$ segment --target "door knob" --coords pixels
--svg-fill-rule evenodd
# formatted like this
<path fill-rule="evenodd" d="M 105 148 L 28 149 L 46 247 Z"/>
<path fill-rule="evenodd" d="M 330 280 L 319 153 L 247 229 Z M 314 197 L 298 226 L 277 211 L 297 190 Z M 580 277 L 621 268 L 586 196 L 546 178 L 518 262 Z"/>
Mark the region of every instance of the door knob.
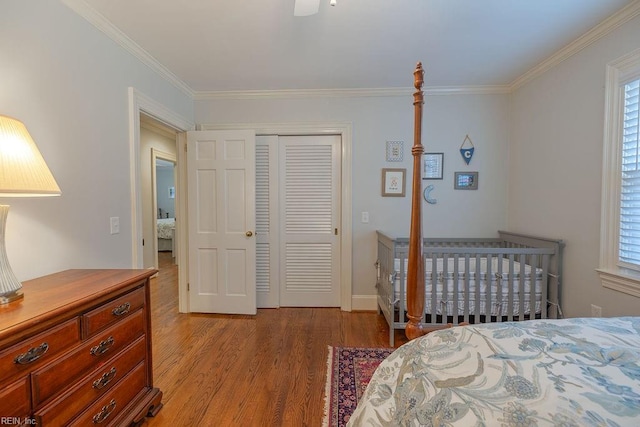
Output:
<path fill-rule="evenodd" d="M 245 233 L 247 237 L 251 237 L 253 234 L 253 232 L 252 231 L 248 231 Z"/>

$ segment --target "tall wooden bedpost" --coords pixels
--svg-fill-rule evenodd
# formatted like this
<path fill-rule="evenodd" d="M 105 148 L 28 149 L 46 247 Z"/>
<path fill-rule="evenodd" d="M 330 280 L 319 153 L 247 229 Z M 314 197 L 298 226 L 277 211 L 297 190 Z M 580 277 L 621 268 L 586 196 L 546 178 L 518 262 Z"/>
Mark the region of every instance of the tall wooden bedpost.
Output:
<path fill-rule="evenodd" d="M 424 335 L 423 326 L 421 320 L 423 316 L 425 299 L 424 286 L 424 269 L 421 208 L 422 204 L 422 157 L 424 150 L 421 140 L 421 134 L 423 95 L 422 89 L 424 73 L 421 62 L 418 62 L 414 73 L 414 86 L 416 90 L 414 94 L 414 144 L 412 148 L 412 154 L 414 158 L 413 169 L 411 223 L 409 242 L 407 280 L 407 309 L 408 322 L 405 328 L 405 334 L 409 340 Z"/>

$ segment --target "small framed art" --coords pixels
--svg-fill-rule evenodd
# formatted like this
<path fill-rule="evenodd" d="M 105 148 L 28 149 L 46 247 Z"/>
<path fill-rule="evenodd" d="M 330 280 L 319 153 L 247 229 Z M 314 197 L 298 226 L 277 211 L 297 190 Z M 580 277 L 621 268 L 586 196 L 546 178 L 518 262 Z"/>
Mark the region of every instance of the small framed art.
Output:
<path fill-rule="evenodd" d="M 406 174 L 406 169 L 402 168 L 382 168 L 382 197 L 404 197 L 406 184 L 405 180 Z"/>
<path fill-rule="evenodd" d="M 391 162 L 400 162 L 404 160 L 403 153 L 403 149 L 404 141 L 386 141 L 386 161 Z"/>
<path fill-rule="evenodd" d="M 422 179 L 443 179 L 443 165 L 444 153 L 425 153 L 423 156 L 423 170 Z"/>
<path fill-rule="evenodd" d="M 455 172 L 454 181 L 454 189 L 463 190 L 478 190 L 478 172 Z"/>

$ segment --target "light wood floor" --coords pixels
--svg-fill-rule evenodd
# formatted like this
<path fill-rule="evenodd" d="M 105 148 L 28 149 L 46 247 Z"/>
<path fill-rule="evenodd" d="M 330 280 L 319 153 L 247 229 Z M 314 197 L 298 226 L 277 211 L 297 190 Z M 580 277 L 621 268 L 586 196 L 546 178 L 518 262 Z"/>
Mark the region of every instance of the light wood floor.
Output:
<path fill-rule="evenodd" d="M 144 425 L 153 427 L 166 426 L 321 426 L 323 417 L 327 351 L 328 346 L 388 347 L 388 328 L 382 315 L 371 312 L 356 312 L 348 313 L 332 308 L 287 308 L 258 310 L 257 316 L 242 316 L 187 314 L 178 314 L 177 267 L 172 264 L 170 253 L 160 253 L 160 276 L 152 280 L 151 291 L 154 385 L 163 391 L 164 406 L 155 418 L 149 418 Z M 402 332 L 396 331 L 396 346 L 406 342 Z"/>

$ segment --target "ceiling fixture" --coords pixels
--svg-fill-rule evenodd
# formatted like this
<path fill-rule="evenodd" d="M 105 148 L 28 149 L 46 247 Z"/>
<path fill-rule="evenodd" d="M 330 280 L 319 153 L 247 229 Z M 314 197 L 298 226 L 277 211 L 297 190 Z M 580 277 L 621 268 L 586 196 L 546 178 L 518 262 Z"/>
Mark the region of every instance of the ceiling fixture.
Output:
<path fill-rule="evenodd" d="M 294 7 L 294 16 L 307 16 L 315 14 L 319 11 L 320 0 L 295 0 Z M 329 4 L 332 6 L 336 5 L 337 0 L 330 0 Z"/>

